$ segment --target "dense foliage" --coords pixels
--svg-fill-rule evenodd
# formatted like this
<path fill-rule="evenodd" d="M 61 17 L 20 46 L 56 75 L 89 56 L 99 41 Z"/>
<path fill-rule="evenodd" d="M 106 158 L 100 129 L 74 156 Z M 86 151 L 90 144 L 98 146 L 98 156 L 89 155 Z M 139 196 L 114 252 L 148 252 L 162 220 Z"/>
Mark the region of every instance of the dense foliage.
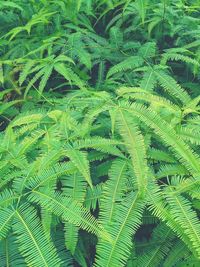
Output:
<path fill-rule="evenodd" d="M 200 104 L 200 73 L 200 4 L 198 0 L 76 0 L 14 0 L 0 2 L 0 154 L 0 267 L 7 267 L 46 267 L 72 266 L 117 267 L 123 266 L 132 267 L 200 267 L 200 261 Z"/>

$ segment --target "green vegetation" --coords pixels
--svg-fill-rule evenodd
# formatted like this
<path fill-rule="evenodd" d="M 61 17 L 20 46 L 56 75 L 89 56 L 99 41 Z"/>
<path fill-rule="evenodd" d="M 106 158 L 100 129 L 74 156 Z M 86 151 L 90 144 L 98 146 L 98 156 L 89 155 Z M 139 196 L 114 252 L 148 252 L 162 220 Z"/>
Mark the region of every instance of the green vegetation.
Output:
<path fill-rule="evenodd" d="M 196 0 L 76 0 L 19 0 L 5 1 L 1 0 L 0 8 L 0 159 L 0 267 L 66 267 L 71 266 L 92 267 L 200 267 L 200 116 L 200 2 Z"/>

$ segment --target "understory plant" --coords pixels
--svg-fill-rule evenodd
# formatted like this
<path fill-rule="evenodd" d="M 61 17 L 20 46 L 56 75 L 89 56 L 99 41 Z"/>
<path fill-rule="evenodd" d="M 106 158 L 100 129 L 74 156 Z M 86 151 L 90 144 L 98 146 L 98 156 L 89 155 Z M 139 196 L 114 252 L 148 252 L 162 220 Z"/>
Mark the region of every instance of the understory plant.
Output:
<path fill-rule="evenodd" d="M 63 267 L 69 266 L 94 267 L 198 267 L 200 263 L 200 149 L 200 123 L 199 68 L 200 64 L 199 19 L 199 2 L 194 0 L 188 1 L 108 0 L 90 0 L 22 1 L 15 0 L 0 2 L 0 81 L 1 85 L 0 98 L 0 175 L 0 266 Z"/>

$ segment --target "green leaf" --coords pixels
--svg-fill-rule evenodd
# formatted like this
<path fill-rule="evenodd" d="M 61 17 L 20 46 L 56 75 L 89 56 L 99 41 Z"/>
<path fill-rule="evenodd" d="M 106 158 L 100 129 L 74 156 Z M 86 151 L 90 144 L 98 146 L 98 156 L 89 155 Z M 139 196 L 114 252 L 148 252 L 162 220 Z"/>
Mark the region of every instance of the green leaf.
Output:
<path fill-rule="evenodd" d="M 147 176 L 148 170 L 146 158 L 146 150 L 145 146 L 144 139 L 138 127 L 133 118 L 127 112 L 122 110 L 123 109 L 119 109 L 118 112 L 117 122 L 118 122 L 119 131 L 123 138 L 128 151 L 131 157 L 133 170 L 136 176 L 137 189 L 141 192 L 145 192 L 147 185 Z"/>
<path fill-rule="evenodd" d="M 141 104 L 137 104 L 133 103 L 130 107 L 124 106 L 126 107 L 122 107 L 122 110 L 126 110 L 131 114 L 139 119 L 151 128 L 153 128 L 154 129 L 156 134 L 160 136 L 164 143 L 171 147 L 171 149 L 174 153 L 174 155 L 177 159 L 187 167 L 189 171 L 196 174 L 200 172 L 199 158 L 191 148 L 179 137 L 169 123 L 165 122 L 158 114 L 149 108 L 147 108 Z"/>
<path fill-rule="evenodd" d="M 7 8 L 9 8 L 20 9 L 18 10 L 23 11 L 23 8 L 17 4 L 11 1 L 1 1 L 0 5 L 0 9 Z"/>
<path fill-rule="evenodd" d="M 0 239 L 2 239 L 6 237 L 11 227 L 11 222 L 13 218 L 13 217 L 15 214 L 15 210 L 13 210 L 9 208 L 4 208 L 6 209 L 1 209 L 0 212 Z"/>
<path fill-rule="evenodd" d="M 35 267 L 43 266 L 50 267 L 57 266 L 61 266 L 61 260 L 58 258 L 57 253 L 52 241 L 48 240 L 44 233 L 41 225 L 34 209 L 30 205 L 24 204 L 26 205 L 21 206 L 19 210 L 16 211 L 15 224 L 14 222 L 13 229 L 15 233 L 16 233 L 20 252 L 24 257 L 28 265 Z"/>
<path fill-rule="evenodd" d="M 132 247 L 132 236 L 136 231 L 141 223 L 141 219 L 144 206 L 144 202 L 141 199 L 140 194 L 138 192 L 130 194 L 123 202 L 118 210 L 118 215 L 116 218 L 116 222 L 106 227 L 111 235 L 114 241 L 110 244 L 104 241 L 100 241 L 97 246 L 97 251 L 96 262 L 94 266 L 99 267 L 124 266 L 126 263 L 130 254 L 130 251 Z"/>
<path fill-rule="evenodd" d="M 90 186 L 93 187 L 92 182 L 90 175 L 89 161 L 87 159 L 87 153 L 85 152 L 80 151 L 72 148 L 68 149 L 67 148 L 66 154 L 77 168 L 79 171 L 84 177 Z"/>
<path fill-rule="evenodd" d="M 63 220 L 83 229 L 95 234 L 98 236 L 110 241 L 111 240 L 109 236 L 103 228 L 98 222 L 90 213 L 87 209 L 82 206 L 77 202 L 68 197 L 63 196 L 59 194 L 52 195 L 37 191 L 33 191 L 30 197 L 30 200 L 39 203 L 47 209 L 51 211 L 56 215 L 63 218 Z"/>
<path fill-rule="evenodd" d="M 114 66 L 110 68 L 107 74 L 107 77 L 105 78 L 109 79 L 112 76 L 117 73 L 122 72 L 122 73 L 128 70 L 131 70 L 138 67 L 142 65 L 143 61 L 143 59 L 141 57 L 137 56 L 132 56 L 128 58 Z"/>

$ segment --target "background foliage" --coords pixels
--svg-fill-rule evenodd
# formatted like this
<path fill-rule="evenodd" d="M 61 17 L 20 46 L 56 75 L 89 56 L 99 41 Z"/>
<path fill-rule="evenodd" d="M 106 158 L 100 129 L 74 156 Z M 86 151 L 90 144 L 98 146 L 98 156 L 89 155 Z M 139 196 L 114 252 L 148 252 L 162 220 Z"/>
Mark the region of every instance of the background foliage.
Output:
<path fill-rule="evenodd" d="M 196 0 L 164 0 L 160 1 L 138 0 L 53 0 L 15 0 L 0 2 L 0 158 L 0 266 L 7 266 L 57 267 L 61 266 L 128 267 L 182 267 L 189 266 L 198 267 L 200 263 L 200 178 L 200 105 L 199 81 L 200 53 L 200 2 Z"/>

